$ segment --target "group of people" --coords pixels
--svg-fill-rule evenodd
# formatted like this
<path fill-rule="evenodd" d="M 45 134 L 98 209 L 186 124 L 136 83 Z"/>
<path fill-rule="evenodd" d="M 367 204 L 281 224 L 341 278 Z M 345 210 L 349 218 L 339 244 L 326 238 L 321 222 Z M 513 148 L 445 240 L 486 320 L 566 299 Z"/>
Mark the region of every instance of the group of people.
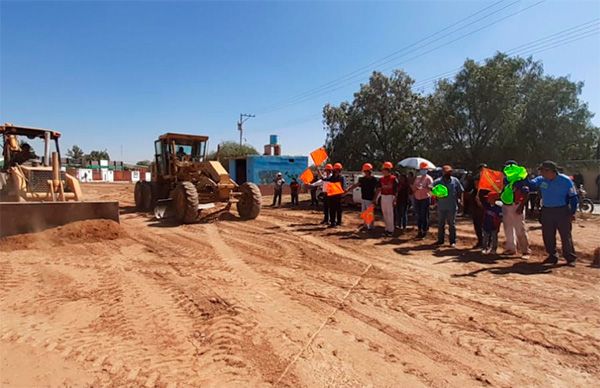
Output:
<path fill-rule="evenodd" d="M 322 223 L 334 228 L 342 224 L 342 197 L 357 187 L 361 188 L 362 212 L 380 204 L 384 225 L 384 236 L 391 236 L 397 228 L 402 234 L 407 230 L 409 206 L 413 208 L 416 216 L 417 239 L 424 239 L 429 233 L 431 204 L 436 203 L 438 228 L 436 245 L 444 245 L 447 226 L 449 246 L 456 247 L 456 219 L 458 210 L 462 205 L 465 190 L 460 180 L 453 175 L 453 168 L 449 165 L 442 166 L 442 176 L 434 180 L 430 174 L 427 163 L 422 163 L 416 175 L 395 173 L 392 162 L 384 162 L 381 168 L 381 178 L 374 177 L 372 163 L 365 163 L 362 167 L 363 174 L 356 183 L 346 188 L 341 163 L 327 164 L 321 176 L 309 185 L 310 190 L 322 186 L 325 197 Z M 484 254 L 497 253 L 499 228 L 504 227 L 505 243 L 503 255 L 529 257 L 531 253 L 524 212 L 531 191 L 537 192 L 542 199 L 541 220 L 544 245 L 548 255 L 544 264 L 556 264 L 558 260 L 556 237 L 557 231 L 561 239 L 563 256 L 571 266 L 575 263 L 576 257 L 571 231 L 578 205 L 578 196 L 573 181 L 567 176 L 559 172 L 557 164 L 551 161 L 545 161 L 539 167 L 539 176 L 523 178 L 508 185 L 505 177 L 506 186 L 512 191 L 512 204 L 503 203 L 498 192 L 476 189 L 474 197 L 474 204 L 470 211 L 477 240 L 475 248 L 481 249 Z M 474 175 L 475 187 L 478 187 L 481 172 L 486 165 L 481 163 Z M 331 184 L 339 184 L 345 190 L 332 194 L 326 187 Z M 363 228 L 368 231 L 374 229 L 374 220 L 364 223 Z M 503 167 L 518 166 L 516 161 L 508 160 Z M 284 182 L 279 174 L 276 182 L 282 189 Z M 444 195 L 435 195 L 436 187 L 441 187 Z M 281 198 L 281 192 L 276 190 L 276 198 Z"/>
<path fill-rule="evenodd" d="M 277 207 L 281 206 L 282 197 L 283 193 L 283 189 L 286 183 L 283 177 L 282 173 L 278 172 L 275 177 L 273 181 L 274 185 L 274 190 L 272 207 Z M 291 201 L 292 206 L 299 205 L 299 197 L 300 185 L 296 178 L 292 178 L 290 185 Z"/>

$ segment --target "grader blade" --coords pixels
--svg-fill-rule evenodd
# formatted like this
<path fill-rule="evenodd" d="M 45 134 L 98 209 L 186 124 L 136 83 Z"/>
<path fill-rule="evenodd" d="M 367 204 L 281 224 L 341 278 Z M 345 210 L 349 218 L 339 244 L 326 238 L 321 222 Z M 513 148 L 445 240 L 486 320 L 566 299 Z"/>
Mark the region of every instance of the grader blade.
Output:
<path fill-rule="evenodd" d="M 163 199 L 157 200 L 156 205 L 154 209 L 154 214 L 156 219 L 160 220 L 161 219 L 170 218 L 173 214 L 172 215 L 173 211 L 172 207 L 173 205 L 173 200 L 170 198 L 167 199 Z"/>
<path fill-rule="evenodd" d="M 157 220 L 171 218 L 175 216 L 174 208 L 175 204 L 172 198 L 157 200 L 156 205 L 154 209 L 154 215 Z M 215 203 L 208 203 L 204 204 L 198 204 L 197 209 L 199 211 L 207 209 L 211 209 L 215 207 Z"/>
<path fill-rule="evenodd" d="M 64 225 L 72 222 L 93 219 L 105 219 L 119 222 L 119 207 L 118 202 L 106 201 L 97 201 L 93 202 L 0 202 L 0 237 L 24 233 L 38 232 L 53 227 Z"/>

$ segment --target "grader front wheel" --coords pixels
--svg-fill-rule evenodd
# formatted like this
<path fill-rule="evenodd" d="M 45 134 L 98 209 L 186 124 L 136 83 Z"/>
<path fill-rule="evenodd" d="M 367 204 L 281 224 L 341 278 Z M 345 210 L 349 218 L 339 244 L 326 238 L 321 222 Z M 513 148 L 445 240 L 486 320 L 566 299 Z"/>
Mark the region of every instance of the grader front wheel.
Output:
<path fill-rule="evenodd" d="M 196 187 L 190 182 L 181 182 L 176 187 L 172 195 L 175 215 L 178 221 L 182 223 L 192 223 L 198 220 L 198 209 L 199 201 Z"/>
<path fill-rule="evenodd" d="M 241 218 L 246 219 L 255 219 L 259 214 L 261 209 L 262 201 L 262 196 L 260 190 L 258 186 L 249 182 L 247 182 L 239 186 L 239 189 L 242 194 L 237 204 L 237 209 L 239 214 Z"/>
<path fill-rule="evenodd" d="M 152 195 L 152 187 L 150 183 L 144 181 L 140 181 L 136 183 L 134 191 L 134 197 L 136 209 L 139 211 L 148 211 L 151 209 L 153 200 Z"/>

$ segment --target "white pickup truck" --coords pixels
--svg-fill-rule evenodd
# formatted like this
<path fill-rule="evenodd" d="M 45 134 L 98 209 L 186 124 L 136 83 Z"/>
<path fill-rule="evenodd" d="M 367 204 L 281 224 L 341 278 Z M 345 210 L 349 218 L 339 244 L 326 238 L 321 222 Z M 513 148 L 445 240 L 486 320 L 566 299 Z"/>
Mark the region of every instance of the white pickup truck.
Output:
<path fill-rule="evenodd" d="M 352 205 L 354 206 L 362 204 L 362 195 L 360 187 L 356 187 L 351 193 L 347 193 L 344 197 L 342 201 L 343 205 Z M 345 171 L 341 173 L 344 177 L 346 182 L 346 188 L 351 186 L 353 184 L 358 182 L 359 178 L 363 176 L 363 173 L 359 171 Z M 322 191 L 322 187 L 320 185 L 317 190 L 317 195 L 320 201 L 323 201 L 325 196 Z M 377 173 L 373 175 L 379 179 L 384 175 Z"/>

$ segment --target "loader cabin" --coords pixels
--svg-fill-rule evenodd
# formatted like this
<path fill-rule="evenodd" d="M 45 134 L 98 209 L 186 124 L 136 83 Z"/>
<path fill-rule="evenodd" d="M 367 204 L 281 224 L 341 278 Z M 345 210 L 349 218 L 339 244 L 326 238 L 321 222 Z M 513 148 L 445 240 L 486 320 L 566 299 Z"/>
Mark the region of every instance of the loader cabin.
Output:
<path fill-rule="evenodd" d="M 173 161 L 186 162 L 203 162 L 206 158 L 206 152 L 208 140 L 208 136 L 203 136 L 171 133 L 167 133 L 160 136 L 155 142 L 155 159 L 156 173 L 160 176 L 168 176 L 173 174 Z"/>
<path fill-rule="evenodd" d="M 1 170 L 6 171 L 11 167 L 17 164 L 29 164 L 33 167 L 40 165 L 47 167 L 51 166 L 51 157 L 52 152 L 57 152 L 60 160 L 60 156 L 59 139 L 61 135 L 59 132 L 48 129 L 15 126 L 11 124 L 7 123 L 0 127 L 2 153 L 4 161 Z M 25 157 L 28 148 L 31 148 L 31 158 Z M 36 148 L 41 151 L 40 160 L 36 155 Z M 54 147 L 51 146 L 54 142 Z"/>

